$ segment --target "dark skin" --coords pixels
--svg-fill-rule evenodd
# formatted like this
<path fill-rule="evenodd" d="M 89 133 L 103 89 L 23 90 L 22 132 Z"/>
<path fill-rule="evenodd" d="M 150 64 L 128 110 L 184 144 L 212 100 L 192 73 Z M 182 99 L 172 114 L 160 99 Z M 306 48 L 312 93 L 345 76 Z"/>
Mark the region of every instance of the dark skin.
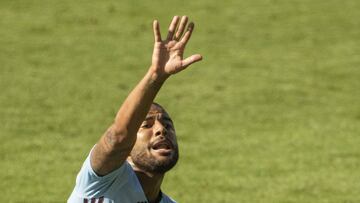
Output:
<path fill-rule="evenodd" d="M 184 59 L 183 56 L 185 49 L 194 28 L 194 24 L 190 22 L 187 26 L 188 19 L 185 15 L 181 17 L 175 16 L 170 24 L 168 34 L 165 40 L 162 40 L 158 21 L 153 21 L 153 29 L 155 42 L 152 57 L 152 64 L 145 75 L 124 101 L 119 110 L 113 123 L 103 135 L 95 146 L 91 154 L 91 165 L 95 172 L 100 175 L 106 175 L 118 168 L 127 160 L 133 167 L 149 202 L 156 202 L 160 193 L 160 189 L 164 174 L 160 174 L 147 171 L 137 166 L 129 156 L 132 151 L 143 145 L 156 142 L 161 136 L 176 143 L 175 131 L 171 133 L 167 125 L 167 113 L 162 109 L 152 105 L 154 99 L 162 86 L 168 78 L 172 75 L 182 71 L 192 64 L 201 60 L 202 56 L 198 54 L 193 55 Z M 171 155 L 173 149 L 165 150 L 161 150 L 149 149 L 148 153 L 160 161 Z M 147 115 L 154 116 L 153 124 L 149 129 L 144 129 L 140 126 L 144 121 Z"/>
<path fill-rule="evenodd" d="M 158 160 L 170 159 L 174 154 L 177 147 L 177 141 L 174 126 L 171 119 L 165 110 L 155 105 L 151 105 L 150 110 L 145 119 L 140 126 L 137 135 L 137 140 L 133 148 L 132 152 L 136 151 L 137 149 L 147 145 L 153 143 L 157 143 L 163 140 L 167 140 L 172 146 L 169 150 L 161 151 L 150 149 L 146 151 L 149 155 Z M 135 164 L 134 163 L 132 156 L 129 156 L 127 160 L 132 166 L 140 181 L 146 196 L 155 196 L 160 193 L 160 188 L 162 181 L 164 177 L 164 173 L 159 173 L 151 172 Z"/>

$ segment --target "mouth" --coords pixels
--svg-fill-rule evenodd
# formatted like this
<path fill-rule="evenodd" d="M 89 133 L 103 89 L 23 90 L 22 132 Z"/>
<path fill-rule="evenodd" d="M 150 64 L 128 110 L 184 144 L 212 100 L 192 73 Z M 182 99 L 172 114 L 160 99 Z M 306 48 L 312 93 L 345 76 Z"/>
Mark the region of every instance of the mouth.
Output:
<path fill-rule="evenodd" d="M 171 153 L 173 149 L 172 144 L 168 141 L 163 140 L 165 141 L 160 141 L 155 143 L 155 144 L 152 145 L 151 150 L 161 155 L 165 155 L 165 156 L 170 154 Z"/>

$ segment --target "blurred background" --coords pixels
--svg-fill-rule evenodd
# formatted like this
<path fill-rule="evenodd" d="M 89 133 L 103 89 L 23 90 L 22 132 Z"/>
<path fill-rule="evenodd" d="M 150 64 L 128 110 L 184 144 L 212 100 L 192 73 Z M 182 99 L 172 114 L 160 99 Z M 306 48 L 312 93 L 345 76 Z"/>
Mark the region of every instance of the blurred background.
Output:
<path fill-rule="evenodd" d="M 204 60 L 168 80 L 156 100 L 167 109 L 175 122 L 180 148 L 180 162 L 164 179 L 163 191 L 179 202 L 287 202 L 344 202 L 360 202 L 360 16 L 360 0 L 259 0 L 249 1 L 235 0 L 213 1 L 206 0 L 152 1 L 78 0 L 0 0 L 0 189 L 2 202 L 65 202 L 74 187 L 76 175 L 89 151 L 110 124 L 125 97 L 142 77 L 150 65 L 153 42 L 152 21 L 158 18 L 164 37 L 173 15 L 188 15 L 195 23 L 195 29 L 185 54 L 202 53 Z"/>

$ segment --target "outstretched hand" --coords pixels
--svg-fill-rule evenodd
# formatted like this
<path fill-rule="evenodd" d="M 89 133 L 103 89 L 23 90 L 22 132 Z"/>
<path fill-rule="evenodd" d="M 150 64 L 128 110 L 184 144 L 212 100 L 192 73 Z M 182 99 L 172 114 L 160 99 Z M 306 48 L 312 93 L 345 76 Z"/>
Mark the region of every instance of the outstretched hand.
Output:
<path fill-rule="evenodd" d="M 193 55 L 184 59 L 183 58 L 185 47 L 191 36 L 192 32 L 194 28 L 194 23 L 190 22 L 186 28 L 188 20 L 188 16 L 182 16 L 181 21 L 178 16 L 174 16 L 174 17 L 169 27 L 167 38 L 164 40 L 161 39 L 160 28 L 158 21 L 156 19 L 153 23 L 153 27 L 155 42 L 152 58 L 152 63 L 151 70 L 155 72 L 159 77 L 166 78 L 173 74 L 177 73 L 183 70 L 192 64 L 202 59 L 202 55 L 198 54 Z"/>

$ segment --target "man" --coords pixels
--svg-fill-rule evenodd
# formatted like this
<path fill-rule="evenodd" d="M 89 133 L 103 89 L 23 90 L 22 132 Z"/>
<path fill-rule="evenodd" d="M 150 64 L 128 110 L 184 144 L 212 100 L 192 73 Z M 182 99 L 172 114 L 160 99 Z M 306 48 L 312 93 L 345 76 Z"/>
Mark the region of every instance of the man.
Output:
<path fill-rule="evenodd" d="M 128 96 L 120 108 L 113 123 L 104 134 L 93 148 L 84 163 L 77 177 L 75 187 L 67 203 L 146 203 L 168 203 L 176 202 L 161 192 L 161 186 L 165 173 L 175 165 L 178 159 L 178 147 L 173 123 L 166 111 L 159 104 L 153 103 L 154 98 L 164 83 L 170 76 L 183 70 L 192 64 L 202 59 L 202 55 L 196 54 L 183 59 L 184 49 L 191 36 L 194 26 L 192 22 L 186 27 L 189 18 L 175 16 L 170 24 L 168 34 L 165 40 L 162 40 L 158 21 L 153 21 L 153 29 L 155 41 L 151 66 L 146 74 Z"/>

